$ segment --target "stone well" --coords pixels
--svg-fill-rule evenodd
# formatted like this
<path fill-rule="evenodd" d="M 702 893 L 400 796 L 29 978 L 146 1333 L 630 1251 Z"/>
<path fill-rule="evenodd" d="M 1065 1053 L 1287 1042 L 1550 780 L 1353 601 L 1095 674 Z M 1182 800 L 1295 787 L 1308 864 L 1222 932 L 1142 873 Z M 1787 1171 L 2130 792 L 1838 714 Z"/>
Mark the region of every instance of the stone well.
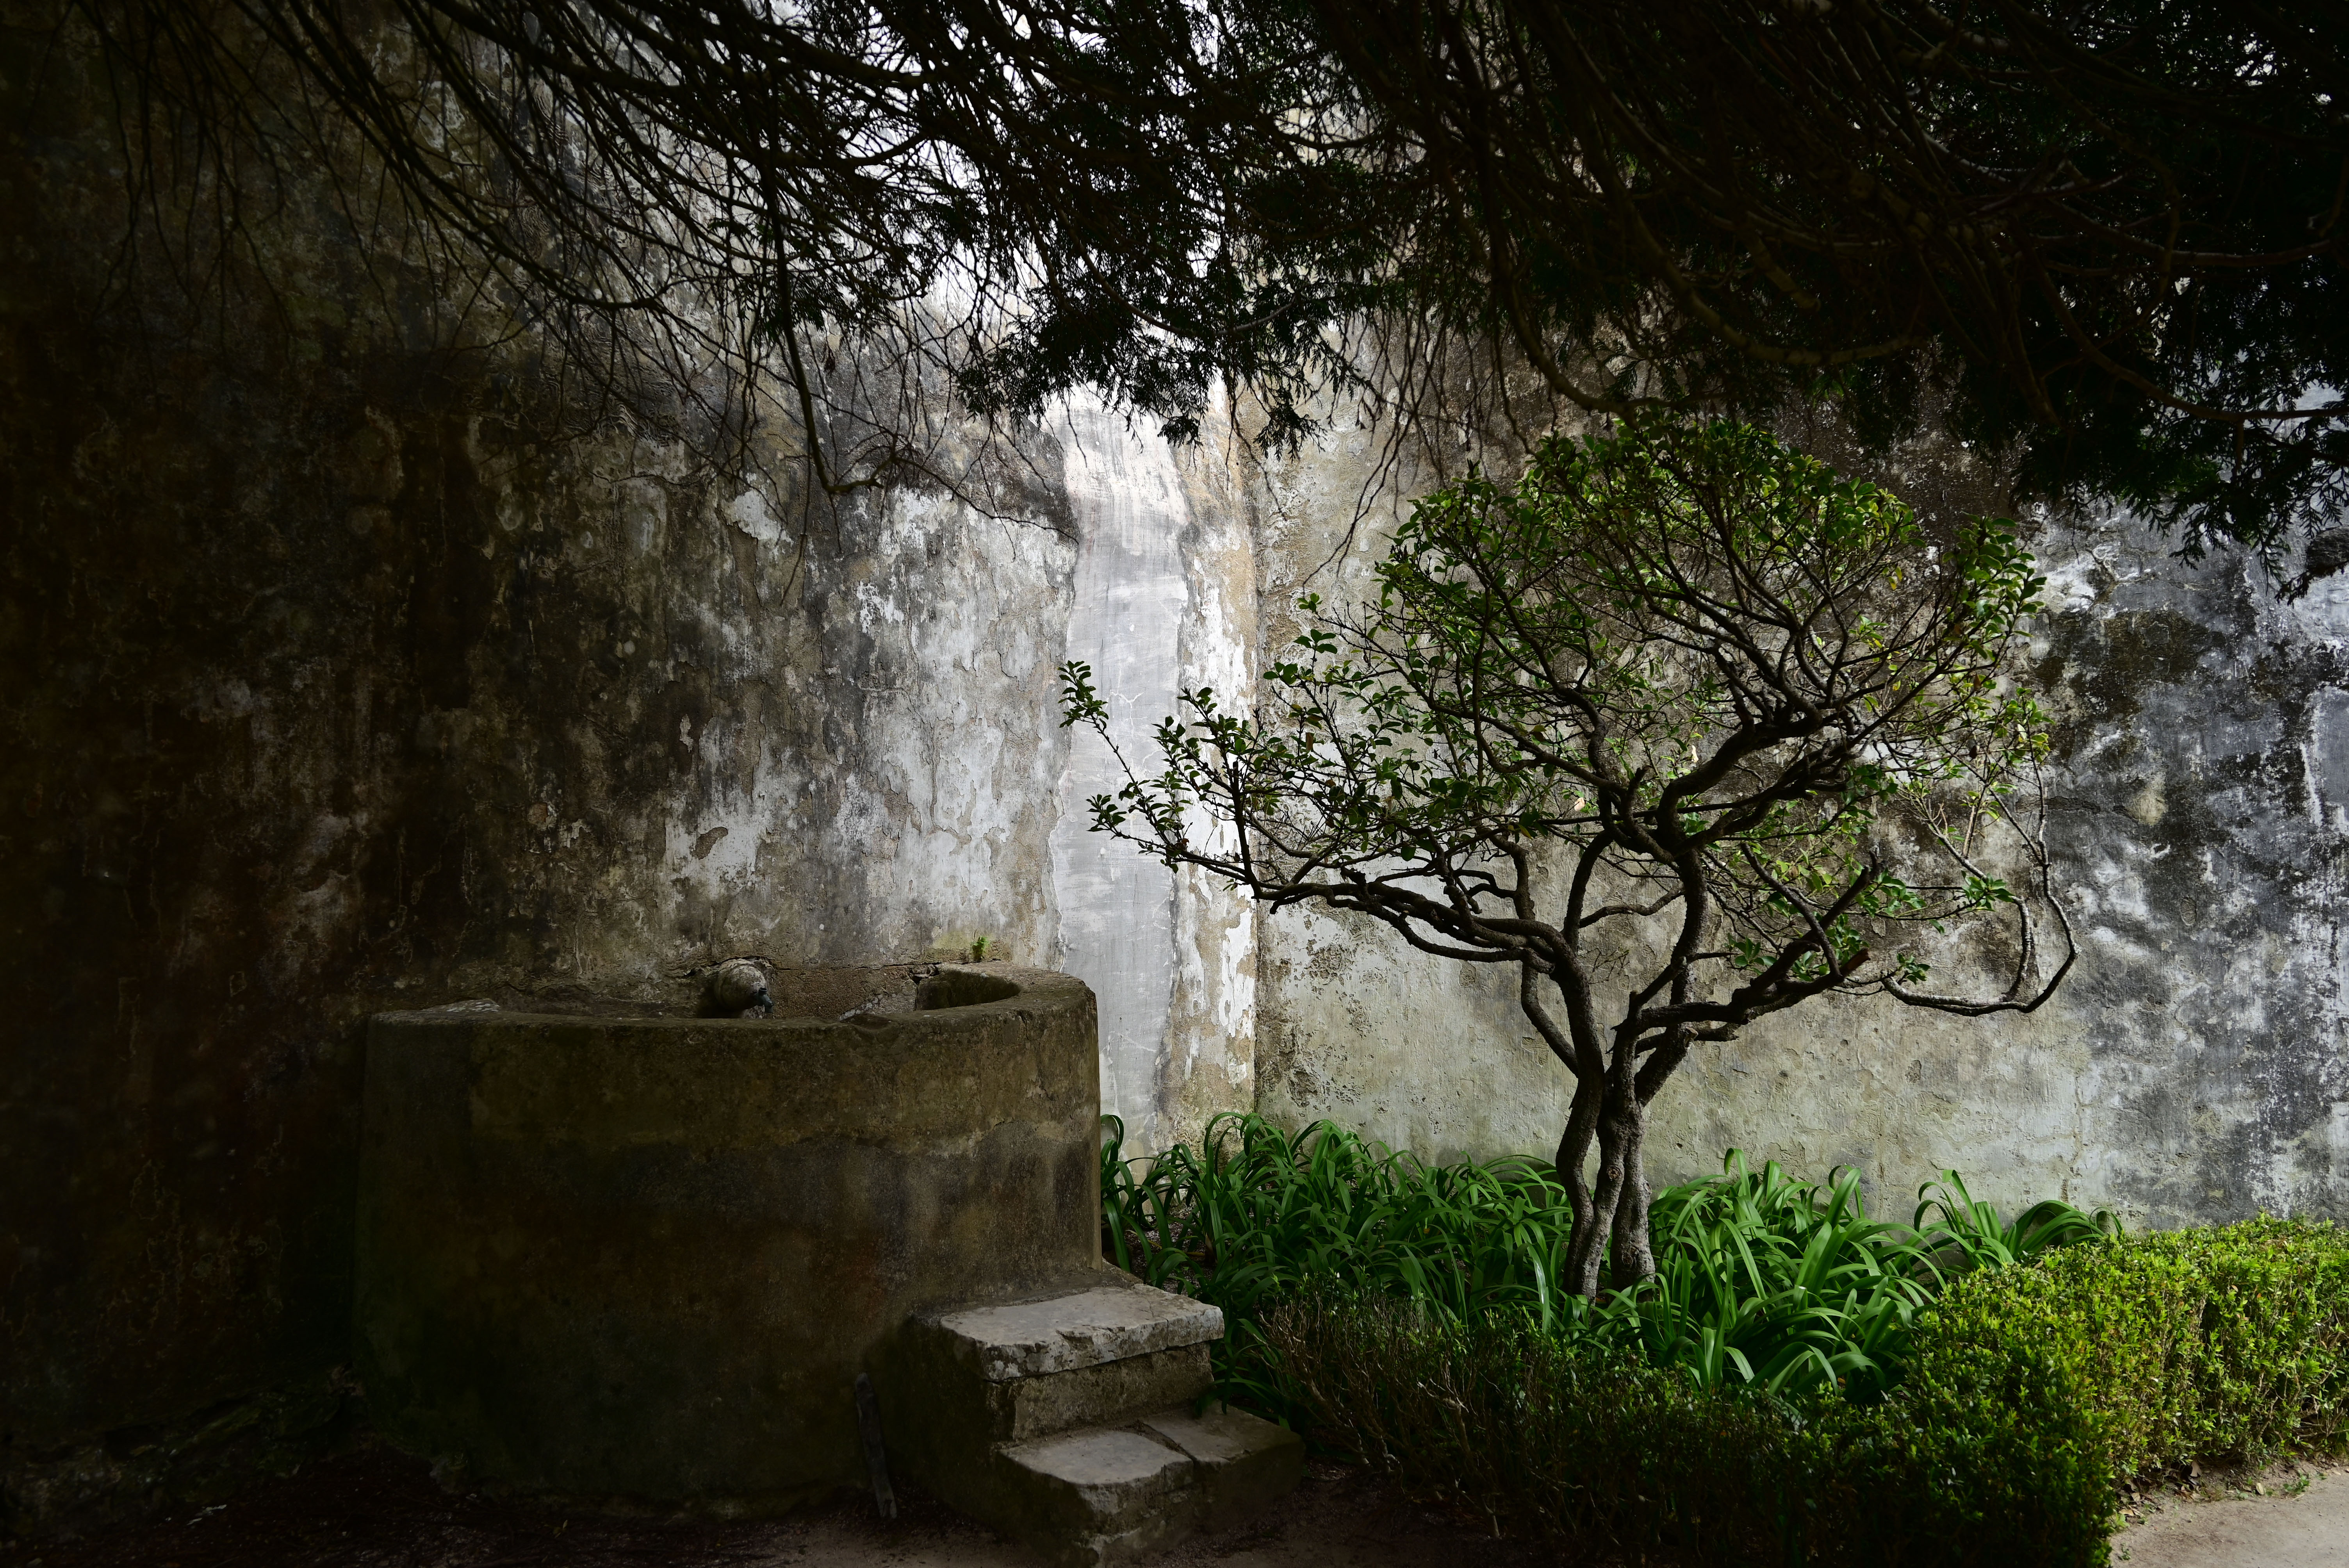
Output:
<path fill-rule="evenodd" d="M 357 1351 L 373 1418 L 402 1448 L 450 1460 L 484 1482 L 587 1499 L 636 1498 L 767 1511 L 865 1481 L 852 1390 L 861 1370 L 885 1386 L 906 1325 L 917 1313 L 1098 1284 L 1098 1096 L 1094 998 L 1077 979 L 1007 964 L 916 971 L 909 966 L 777 972 L 772 1018 L 707 1019 L 648 1006 L 576 1004 L 562 1013 L 477 1004 L 378 1016 L 370 1025 L 357 1225 Z"/>

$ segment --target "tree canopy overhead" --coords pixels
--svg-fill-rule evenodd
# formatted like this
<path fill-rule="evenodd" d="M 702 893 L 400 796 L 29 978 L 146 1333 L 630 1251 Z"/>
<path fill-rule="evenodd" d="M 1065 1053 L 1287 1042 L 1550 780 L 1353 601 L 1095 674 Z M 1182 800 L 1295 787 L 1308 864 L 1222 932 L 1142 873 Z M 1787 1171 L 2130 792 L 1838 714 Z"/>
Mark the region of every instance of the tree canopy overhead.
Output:
<path fill-rule="evenodd" d="M 1515 342 L 1569 398 L 1613 411 L 1641 397 L 1756 407 L 1816 387 L 1837 396 L 1862 433 L 1883 437 L 1918 416 L 1920 391 L 1939 376 L 1955 380 L 1948 416 L 1960 437 L 2020 451 L 2027 486 L 2110 492 L 2212 535 L 2260 542 L 2339 508 L 2349 455 L 2342 373 L 2348 350 L 2349 11 L 2239 0 L 1685 0 L 1652 6 L 1526 0 L 1371 0 L 1319 5 L 1324 37 L 1412 177 L 1456 214 L 1459 253 Z"/>
<path fill-rule="evenodd" d="M 2339 508 L 2349 463 L 2344 202 L 2349 191 L 2349 12 L 2240 0 L 1682 0 L 1654 7 L 1588 0 L 73 0 L 137 83 L 141 136 L 359 137 L 413 217 L 471 266 L 505 276 L 545 322 L 637 319 L 772 347 L 811 426 L 852 411 L 885 438 L 889 422 L 823 367 L 831 346 L 858 337 L 922 361 L 980 413 L 1023 415 L 1074 385 L 1094 385 L 1179 435 L 1195 430 L 1218 377 L 1252 391 L 1276 441 L 1308 428 L 1315 396 L 1361 374 L 1342 330 L 1380 318 L 1436 323 L 1530 367 L 1554 398 L 1612 415 L 1656 406 L 1763 415 L 1785 398 L 1830 396 L 1866 439 L 1893 440 L 1930 410 L 2042 491 L 2114 495 L 2181 525 L 2189 546 L 2224 538 L 2264 548 Z M 835 487 L 884 470 L 900 453 L 885 438 L 818 476 Z"/>

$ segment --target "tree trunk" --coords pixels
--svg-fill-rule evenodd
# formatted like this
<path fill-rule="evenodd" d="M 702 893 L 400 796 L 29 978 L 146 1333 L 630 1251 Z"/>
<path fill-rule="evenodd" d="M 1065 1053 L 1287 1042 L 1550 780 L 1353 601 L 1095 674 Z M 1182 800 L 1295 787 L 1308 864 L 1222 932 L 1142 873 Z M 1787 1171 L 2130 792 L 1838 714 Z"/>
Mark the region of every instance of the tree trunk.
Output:
<path fill-rule="evenodd" d="M 1657 1273 L 1650 1240 L 1649 1215 L 1651 1194 L 1644 1171 L 1643 1154 L 1646 1107 L 1635 1090 L 1620 1097 L 1620 1103 L 1609 1108 L 1615 1112 L 1615 1140 L 1623 1168 L 1622 1186 L 1613 1214 L 1610 1283 L 1614 1289 L 1626 1289 Z"/>
<path fill-rule="evenodd" d="M 1615 1212 L 1613 1282 L 1619 1289 L 1654 1275 L 1656 1267 L 1649 1227 L 1652 1193 L 1645 1176 L 1643 1152 L 1645 1127 L 1649 1105 L 1687 1055 L 1689 1046 L 1684 1032 L 1676 1029 L 1650 1055 L 1644 1066 L 1630 1077 L 1624 1100 L 1624 1130 L 1617 1135 L 1625 1147 L 1626 1189 Z"/>
<path fill-rule="evenodd" d="M 1596 1297 L 1602 1263 L 1611 1262 L 1607 1280 L 1611 1289 L 1626 1289 L 1656 1273 L 1648 1231 L 1648 1207 L 1651 1198 L 1641 1159 L 1646 1108 L 1629 1072 L 1610 1073 L 1594 1098 L 1596 1140 L 1599 1151 L 1599 1181 L 1591 1200 L 1591 1223 L 1586 1232 L 1578 1222 L 1569 1251 L 1569 1286 L 1579 1294 Z"/>
<path fill-rule="evenodd" d="M 1572 1286 L 1578 1294 L 1596 1298 L 1602 1269 L 1608 1256 L 1608 1245 L 1627 1186 L 1623 1119 L 1614 1108 L 1615 1088 L 1610 1077 L 1596 1098 L 1596 1139 L 1599 1154 L 1598 1180 L 1592 1201 L 1592 1222 L 1588 1233 L 1577 1234 L 1572 1259 Z"/>
<path fill-rule="evenodd" d="M 1562 1135 L 1555 1161 L 1557 1175 L 1566 1189 L 1572 1216 L 1566 1264 L 1557 1285 L 1568 1293 L 1589 1296 L 1595 1293 L 1601 1239 L 1608 1229 L 1583 1171 L 1599 1120 L 1599 1112 L 1604 1084 L 1578 1076 L 1568 1122 Z"/>
<path fill-rule="evenodd" d="M 1599 1059 L 1595 1053 L 1584 1053 L 1539 1003 L 1537 973 L 1529 967 L 1520 975 L 1522 1010 L 1576 1082 L 1569 1115 L 1556 1152 L 1554 1169 L 1572 1212 L 1567 1253 L 1557 1284 L 1560 1290 L 1588 1297 L 1595 1294 L 1611 1214 L 1596 1198 L 1583 1170 L 1602 1119 L 1600 1113 L 1609 1081 L 1604 1072 L 1593 1070 Z"/>

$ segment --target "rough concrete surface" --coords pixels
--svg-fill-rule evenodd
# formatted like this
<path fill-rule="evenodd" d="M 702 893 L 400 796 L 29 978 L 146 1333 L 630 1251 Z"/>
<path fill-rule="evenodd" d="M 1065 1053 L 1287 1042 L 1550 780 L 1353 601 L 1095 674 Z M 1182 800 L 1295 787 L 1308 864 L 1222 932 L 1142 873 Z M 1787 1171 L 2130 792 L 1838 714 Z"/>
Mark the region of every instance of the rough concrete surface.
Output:
<path fill-rule="evenodd" d="M 1207 1342 L 1221 1332 L 1222 1314 L 1104 1269 L 1096 1277 L 1049 1298 L 915 1316 L 899 1336 L 880 1387 L 891 1470 L 968 1515 L 1007 1532 L 1071 1568 L 1119 1560 L 1191 1534 L 1216 1514 L 1217 1493 L 1234 1491 L 1226 1470 L 1280 1481 L 1247 1454 L 1205 1454 L 1154 1428 L 1154 1419 L 1205 1396 L 1213 1382 Z M 1261 1420 L 1251 1427 L 1296 1440 Z"/>
<path fill-rule="evenodd" d="M 2213 1495 L 2188 1499 L 2170 1492 L 2151 1502 L 2115 1541 L 2113 1561 L 2131 1568 L 2343 1568 L 2349 1563 L 2349 1474 L 2336 1469 L 2321 1470 L 2279 1468 L 2258 1478 L 2259 1492 L 2246 1484 L 2218 1489 Z"/>
<path fill-rule="evenodd" d="M 978 1307 L 946 1315 L 937 1320 L 937 1329 L 955 1346 L 957 1355 L 991 1382 L 1056 1373 L 1215 1340 L 1224 1332 L 1224 1315 L 1220 1307 L 1120 1281 L 1065 1296 Z"/>
<path fill-rule="evenodd" d="M 1207 1345 L 1199 1342 L 1039 1374 L 1017 1371 L 1000 1380 L 985 1377 L 968 1343 L 918 1316 L 901 1336 L 884 1389 L 884 1421 L 895 1449 L 924 1473 L 968 1462 L 1005 1444 L 1025 1441 L 1089 1425 L 1120 1422 L 1198 1398 L 1214 1382 Z"/>

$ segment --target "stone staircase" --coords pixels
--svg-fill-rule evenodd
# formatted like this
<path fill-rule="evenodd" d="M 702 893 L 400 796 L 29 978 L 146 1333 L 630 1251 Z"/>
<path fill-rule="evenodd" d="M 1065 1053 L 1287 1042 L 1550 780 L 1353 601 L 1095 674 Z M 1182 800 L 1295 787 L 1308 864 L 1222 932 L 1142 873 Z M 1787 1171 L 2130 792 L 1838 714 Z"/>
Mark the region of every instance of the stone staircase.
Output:
<path fill-rule="evenodd" d="M 1241 1521 L 1290 1491 L 1302 1472 L 1303 1447 L 1294 1433 L 1254 1417 L 1217 1407 L 1193 1413 L 1212 1381 L 1207 1347 L 1224 1330 L 1220 1310 L 1108 1272 L 1050 1297 L 929 1314 L 909 1323 L 883 1395 L 891 1461 L 945 1502 L 1023 1542 L 1053 1563 L 1091 1566 L 1131 1562 L 1199 1532 L 1218 1530 Z"/>

